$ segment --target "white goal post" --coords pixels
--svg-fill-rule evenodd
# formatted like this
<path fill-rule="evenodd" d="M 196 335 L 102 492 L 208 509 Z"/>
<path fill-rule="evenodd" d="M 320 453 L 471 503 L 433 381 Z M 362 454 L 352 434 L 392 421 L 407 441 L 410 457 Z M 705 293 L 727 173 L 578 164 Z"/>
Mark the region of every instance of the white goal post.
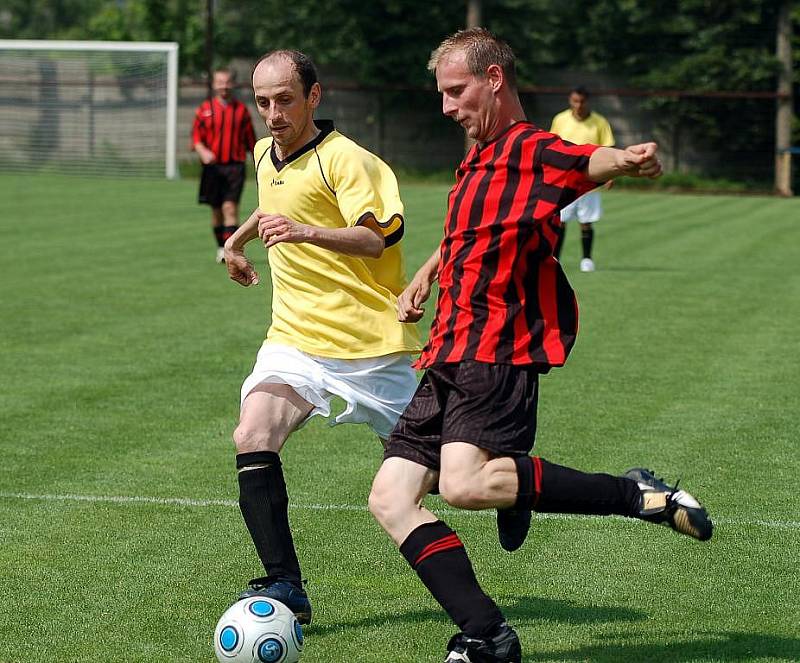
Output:
<path fill-rule="evenodd" d="M 34 40 L 0 40 L 0 170 L 60 172 L 91 175 L 178 176 L 176 156 L 178 76 L 178 44 L 171 42 L 133 42 Z"/>

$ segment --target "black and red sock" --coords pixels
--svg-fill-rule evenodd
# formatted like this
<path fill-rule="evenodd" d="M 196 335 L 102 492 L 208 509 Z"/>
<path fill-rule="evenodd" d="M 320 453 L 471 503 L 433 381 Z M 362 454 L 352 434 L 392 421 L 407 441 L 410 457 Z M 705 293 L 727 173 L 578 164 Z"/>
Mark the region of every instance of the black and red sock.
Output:
<path fill-rule="evenodd" d="M 460 629 L 470 637 L 483 637 L 493 634 L 505 620 L 495 602 L 483 592 L 477 580 L 463 544 L 455 532 L 440 520 L 421 525 L 412 531 L 400 546 L 400 551 L 418 575 L 426 587 Z"/>
<path fill-rule="evenodd" d="M 223 246 L 225 241 L 231 237 L 238 229 L 238 225 L 227 225 L 223 227 L 222 234 L 223 242 Z"/>
<path fill-rule="evenodd" d="M 634 480 L 602 473 L 591 474 L 551 463 L 537 456 L 524 456 L 515 459 L 519 484 L 518 495 L 515 508 L 541 512 L 598 515 L 614 514 L 633 517 L 639 514 L 641 492 Z"/>
<path fill-rule="evenodd" d="M 223 247 L 225 242 L 224 233 L 224 226 L 212 226 L 212 228 L 218 247 Z"/>

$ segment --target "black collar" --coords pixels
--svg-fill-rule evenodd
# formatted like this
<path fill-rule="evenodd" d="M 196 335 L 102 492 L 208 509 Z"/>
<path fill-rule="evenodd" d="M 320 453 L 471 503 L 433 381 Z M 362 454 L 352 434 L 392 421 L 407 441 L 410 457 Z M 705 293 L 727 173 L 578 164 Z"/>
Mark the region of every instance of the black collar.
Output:
<path fill-rule="evenodd" d="M 275 169 L 279 171 L 285 166 L 298 158 L 318 145 L 331 133 L 335 130 L 333 122 L 329 120 L 315 120 L 314 124 L 320 132 L 315 138 L 282 160 L 277 157 L 274 140 L 270 149 L 270 156 Z"/>

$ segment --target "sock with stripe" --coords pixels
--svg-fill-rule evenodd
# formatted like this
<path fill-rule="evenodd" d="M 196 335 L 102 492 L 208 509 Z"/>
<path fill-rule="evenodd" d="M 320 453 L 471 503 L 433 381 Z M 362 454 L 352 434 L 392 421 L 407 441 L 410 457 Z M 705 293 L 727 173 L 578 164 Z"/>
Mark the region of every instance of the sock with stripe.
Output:
<path fill-rule="evenodd" d="M 581 226 L 581 237 L 583 253 L 583 258 L 591 258 L 594 232 L 592 225 Z"/>
<path fill-rule="evenodd" d="M 495 602 L 484 593 L 477 581 L 473 568 L 462 543 L 454 531 L 441 521 L 421 525 L 412 531 L 400 546 L 400 551 L 430 592 L 460 629 L 469 636 L 478 638 L 492 635 L 505 620 Z"/>
<path fill-rule="evenodd" d="M 231 237 L 238 229 L 238 225 L 227 225 L 223 227 L 222 237 L 223 241 L 223 246 L 225 241 Z"/>
<path fill-rule="evenodd" d="M 223 247 L 225 242 L 224 233 L 224 226 L 212 226 L 212 228 L 218 247 Z"/>
<path fill-rule="evenodd" d="M 295 550 L 288 517 L 288 495 L 279 455 L 274 452 L 237 453 L 236 460 L 240 490 L 239 504 L 245 522 L 268 577 L 272 580 L 286 580 L 302 588 L 300 565 Z"/>
<path fill-rule="evenodd" d="M 551 463 L 536 456 L 524 456 L 515 459 L 519 484 L 519 490 L 515 508 L 547 513 L 561 513 L 599 515 L 614 514 L 635 517 L 640 513 L 641 492 L 636 482 L 630 479 L 602 473 L 591 474 Z"/>

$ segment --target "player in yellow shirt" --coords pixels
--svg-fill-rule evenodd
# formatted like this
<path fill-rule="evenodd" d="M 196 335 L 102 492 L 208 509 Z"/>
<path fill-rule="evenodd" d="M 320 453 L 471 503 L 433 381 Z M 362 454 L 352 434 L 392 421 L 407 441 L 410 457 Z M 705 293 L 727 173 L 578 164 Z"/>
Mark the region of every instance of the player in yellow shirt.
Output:
<path fill-rule="evenodd" d="M 615 142 L 611 128 L 607 120 L 601 115 L 591 110 L 589 106 L 589 93 L 586 88 L 579 86 L 572 89 L 569 96 L 569 108 L 556 115 L 553 119 L 550 131 L 571 142 L 579 145 L 590 144 L 612 147 Z M 585 272 L 595 271 L 595 264 L 591 257 L 594 233 L 592 224 L 602 216 L 600 190 L 597 189 L 586 194 L 561 211 L 561 224 L 558 241 L 554 251 L 555 258 L 559 258 L 565 235 L 565 223 L 576 218 L 581 224 L 583 257 L 580 263 L 580 271 Z"/>
<path fill-rule="evenodd" d="M 267 575 L 253 580 L 241 596 L 264 595 L 289 605 L 302 623 L 310 623 L 312 610 L 302 580 L 288 518 L 288 496 L 279 454 L 289 435 L 314 415 L 330 416 L 333 396 L 344 399 L 346 410 L 331 423 L 366 423 L 385 441 L 417 387 L 410 356 L 421 348 L 415 325 L 397 322 L 397 297 L 407 286 L 401 246 L 404 227 L 403 208 L 394 174 L 384 162 L 335 130 L 331 122 L 313 120 L 322 95 L 314 65 L 307 56 L 296 51 L 279 50 L 264 55 L 253 68 L 253 85 L 258 111 L 272 135 L 256 143 L 254 154 L 260 206 L 225 244 L 225 261 L 231 278 L 245 287 L 259 283 L 259 276 L 243 253 L 247 242 L 259 238 L 267 248 L 272 282 L 272 320 L 254 367 L 242 385 L 240 421 L 234 433 L 241 511 Z"/>

